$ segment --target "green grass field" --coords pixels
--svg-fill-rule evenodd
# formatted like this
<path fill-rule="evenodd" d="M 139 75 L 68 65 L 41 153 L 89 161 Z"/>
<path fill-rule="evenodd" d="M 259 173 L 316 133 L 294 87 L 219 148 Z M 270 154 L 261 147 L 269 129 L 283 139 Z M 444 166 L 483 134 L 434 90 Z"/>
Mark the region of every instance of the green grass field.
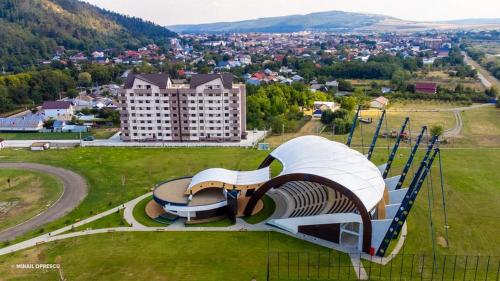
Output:
<path fill-rule="evenodd" d="M 63 190 L 63 185 L 59 180 L 49 175 L 32 171 L 11 169 L 0 170 L 0 230 L 3 230 L 23 222 L 38 214 L 56 202 L 61 195 Z M 10 178 L 10 184 L 7 182 Z"/>
<path fill-rule="evenodd" d="M 252 216 L 248 217 L 244 217 L 244 220 L 248 223 L 252 224 L 256 224 L 265 220 L 271 216 L 274 212 L 276 207 L 275 203 L 269 196 L 265 195 L 262 199 L 264 205 L 262 210 L 256 214 Z"/>
<path fill-rule="evenodd" d="M 75 228 L 71 230 L 74 231 L 80 231 L 90 229 L 100 229 L 104 228 L 121 227 L 126 227 L 130 226 L 125 220 L 123 217 L 123 210 L 118 211 L 120 212 L 116 212 L 101 218 L 94 221 L 78 227 Z"/>
<path fill-rule="evenodd" d="M 3 257 L 0 261 L 0 276 L 8 280 L 54 280 L 58 274 L 53 271 L 14 270 L 11 265 L 15 263 L 44 262 L 62 263 L 66 279 L 73 280 L 99 279 L 112 280 L 248 280 L 255 276 L 259 280 L 265 279 L 267 243 L 267 234 L 252 232 L 206 232 L 202 233 L 178 232 L 156 233 L 120 233 L 104 234 L 65 240 L 40 246 Z M 437 163 L 432 174 L 432 190 L 429 194 L 431 182 L 425 184 L 408 219 L 408 234 L 404 249 L 405 253 L 430 255 L 433 251 L 429 223 L 429 197 L 436 240 L 436 251 L 438 255 L 491 255 L 500 256 L 500 237 L 497 231 L 500 227 L 500 189 L 498 177 L 495 172 L 500 166 L 500 151 L 498 142 L 495 138 L 485 147 L 470 149 L 471 142 L 497 135 L 500 125 L 491 118 L 499 113 L 493 107 L 464 112 L 464 148 L 444 146 L 442 151 L 450 242 L 449 247 L 444 246 L 444 223 Z M 69 150 L 55 150 L 33 153 L 26 150 L 0 150 L 0 161 L 29 161 L 64 167 L 76 171 L 86 178 L 91 188 L 88 196 L 79 207 L 63 218 L 44 227 L 47 232 L 98 213 L 148 192 L 156 182 L 186 175 L 192 175 L 201 170 L 211 167 L 221 167 L 239 170 L 255 169 L 268 152 L 246 149 L 218 148 L 165 149 L 125 148 L 78 148 Z M 315 251 L 319 247 L 273 232 L 270 245 L 273 251 L 296 252 Z M 392 174 L 398 174 L 409 151 L 403 145 L 393 165 Z M 387 158 L 387 148 L 381 143 L 372 159 L 376 163 L 383 163 Z M 428 115 L 428 122 L 444 122 Z M 38 235 L 36 230 L 22 238 Z M 425 115 L 418 118 L 425 123 Z M 421 159 L 418 154 L 415 164 Z M 412 179 L 409 175 L 406 184 Z"/>

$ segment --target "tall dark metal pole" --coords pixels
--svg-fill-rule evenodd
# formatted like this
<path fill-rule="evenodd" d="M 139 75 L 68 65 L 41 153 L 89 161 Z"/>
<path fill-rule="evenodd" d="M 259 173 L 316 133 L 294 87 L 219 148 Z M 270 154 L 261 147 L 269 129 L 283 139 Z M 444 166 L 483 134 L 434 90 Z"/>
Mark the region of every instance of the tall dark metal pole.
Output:
<path fill-rule="evenodd" d="M 441 189 L 442 201 L 444 217 L 445 229 L 445 234 L 447 247 L 449 248 L 449 242 L 448 229 L 449 227 L 447 217 L 446 204 L 444 186 L 444 179 L 442 165 L 441 151 L 439 154 L 439 163 L 440 179 Z"/>
<path fill-rule="evenodd" d="M 401 140 L 401 136 L 404 132 L 409 121 L 409 117 L 406 117 L 404 122 L 402 126 L 398 136 L 397 135 L 396 141 L 390 154 L 388 159 L 387 164 L 383 173 L 383 178 L 387 178 L 387 176 L 391 167 L 393 161 L 399 146 Z"/>
<path fill-rule="evenodd" d="M 355 115 L 353 120 L 353 124 L 351 126 L 350 133 L 349 133 L 346 145 L 350 147 L 351 145 L 352 140 L 354 132 L 356 127 L 356 123 L 357 123 L 361 107 L 362 106 L 358 106 L 357 111 Z"/>
<path fill-rule="evenodd" d="M 385 119 L 386 110 L 383 110 L 382 114 L 380 118 L 374 134 L 372 142 L 370 145 L 370 147 L 367 155 L 367 159 L 370 160 L 374 150 L 379 134 L 381 128 L 383 123 L 384 117 Z"/>

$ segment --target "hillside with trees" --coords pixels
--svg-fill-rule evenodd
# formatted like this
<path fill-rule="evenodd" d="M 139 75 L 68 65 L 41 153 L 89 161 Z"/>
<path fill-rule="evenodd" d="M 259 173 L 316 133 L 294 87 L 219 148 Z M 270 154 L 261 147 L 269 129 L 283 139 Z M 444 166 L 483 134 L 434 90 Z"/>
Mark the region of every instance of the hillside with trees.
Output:
<path fill-rule="evenodd" d="M 0 55 L 0 67 L 8 71 L 19 71 L 36 65 L 42 59 L 50 59 L 59 46 L 70 49 L 90 52 L 97 49 L 115 48 L 120 49 L 134 49 L 150 43 L 154 43 L 165 48 L 169 38 L 177 35 L 166 28 L 138 18 L 130 17 L 102 9 L 87 3 L 75 0 L 2 0 L 0 4 Z"/>

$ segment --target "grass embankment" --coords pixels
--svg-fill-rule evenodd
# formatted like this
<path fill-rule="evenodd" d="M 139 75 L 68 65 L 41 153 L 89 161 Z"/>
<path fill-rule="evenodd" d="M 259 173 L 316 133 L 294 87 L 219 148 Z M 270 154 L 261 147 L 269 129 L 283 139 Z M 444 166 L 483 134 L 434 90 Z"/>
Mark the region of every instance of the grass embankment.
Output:
<path fill-rule="evenodd" d="M 57 179 L 49 175 L 33 171 L 12 169 L 4 169 L 0 171 L 0 230 L 3 230 L 23 222 L 35 216 L 45 210 L 57 201 L 63 191 L 63 184 Z M 7 182 L 10 178 L 10 184 Z"/>
<path fill-rule="evenodd" d="M 133 215 L 136 220 L 141 224 L 145 226 L 154 227 L 163 227 L 168 226 L 168 224 L 166 220 L 163 224 L 163 222 L 159 222 L 152 219 L 146 214 L 145 209 L 146 205 L 152 200 L 152 198 L 148 196 L 148 197 L 144 199 L 137 203 L 133 210 Z"/>
<path fill-rule="evenodd" d="M 244 220 L 248 223 L 252 224 L 256 224 L 265 220 L 271 216 L 274 212 L 276 207 L 274 200 L 270 197 L 266 195 L 262 198 L 263 204 L 263 208 L 261 211 L 254 215 L 249 217 L 244 217 Z"/>

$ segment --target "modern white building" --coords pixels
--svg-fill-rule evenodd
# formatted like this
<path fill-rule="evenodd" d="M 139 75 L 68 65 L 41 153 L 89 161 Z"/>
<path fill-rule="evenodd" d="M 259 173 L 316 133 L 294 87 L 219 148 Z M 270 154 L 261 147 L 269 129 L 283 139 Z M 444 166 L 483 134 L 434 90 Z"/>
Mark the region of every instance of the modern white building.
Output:
<path fill-rule="evenodd" d="M 192 76 L 189 84 L 173 84 L 167 74 L 129 74 L 123 88 L 120 92 L 122 140 L 127 141 L 172 141 L 177 142 L 188 141 L 235 142 L 246 138 L 246 89 L 244 84 L 233 84 L 233 74 L 197 74 Z"/>

